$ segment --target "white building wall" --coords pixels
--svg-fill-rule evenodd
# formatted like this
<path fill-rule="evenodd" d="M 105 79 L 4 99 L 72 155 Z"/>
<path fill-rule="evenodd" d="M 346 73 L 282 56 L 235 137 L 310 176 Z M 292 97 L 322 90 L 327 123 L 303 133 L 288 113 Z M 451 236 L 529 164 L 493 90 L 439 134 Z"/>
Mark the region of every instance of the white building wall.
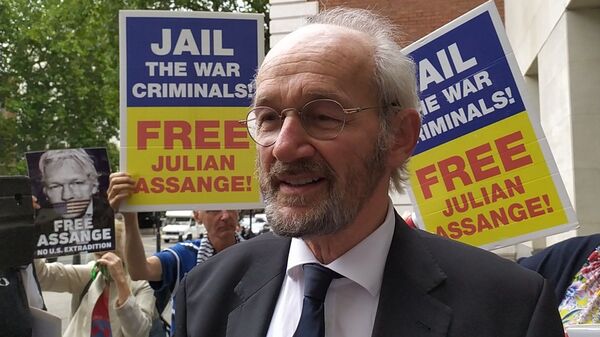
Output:
<path fill-rule="evenodd" d="M 272 47 L 286 35 L 305 23 L 307 18 L 318 13 L 319 11 L 319 6 L 318 1 L 294 0 L 270 0 L 270 34 L 270 46 Z"/>
<path fill-rule="evenodd" d="M 521 71 L 526 77 L 529 97 L 534 109 L 539 107 L 539 118 L 580 224 L 578 231 L 555 236 L 547 240 L 549 244 L 576 234 L 581 235 L 600 232 L 600 206 L 597 195 L 600 190 L 600 89 L 600 0 L 505 0 L 505 22 L 506 30 Z"/>
<path fill-rule="evenodd" d="M 572 131 L 574 186 L 574 201 L 581 227 L 577 234 L 583 235 L 600 233 L 600 203 L 599 199 L 600 187 L 600 0 L 596 7 L 576 8 L 567 12 L 567 24 L 570 95 L 570 107 Z"/>

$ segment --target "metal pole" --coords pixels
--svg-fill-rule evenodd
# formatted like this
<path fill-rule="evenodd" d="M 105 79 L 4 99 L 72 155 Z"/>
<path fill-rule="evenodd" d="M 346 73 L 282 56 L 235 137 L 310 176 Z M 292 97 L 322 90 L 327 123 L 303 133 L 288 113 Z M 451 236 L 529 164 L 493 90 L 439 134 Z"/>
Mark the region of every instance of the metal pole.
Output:
<path fill-rule="evenodd" d="M 157 212 L 153 212 L 153 219 L 156 236 L 156 252 L 160 252 L 161 250 L 161 244 L 160 225 L 160 220 L 159 213 Z"/>

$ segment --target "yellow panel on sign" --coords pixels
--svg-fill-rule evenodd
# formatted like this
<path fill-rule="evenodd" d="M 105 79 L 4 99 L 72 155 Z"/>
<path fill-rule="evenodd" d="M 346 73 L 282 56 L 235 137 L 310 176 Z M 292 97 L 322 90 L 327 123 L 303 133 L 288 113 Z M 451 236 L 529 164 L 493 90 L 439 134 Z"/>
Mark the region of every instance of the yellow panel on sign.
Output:
<path fill-rule="evenodd" d="M 246 128 L 237 121 L 244 119 L 247 109 L 242 107 L 142 107 L 127 109 L 127 170 L 137 179 L 136 189 L 137 193 L 127 202 L 131 205 L 201 204 L 240 202 L 255 202 L 259 200 L 258 184 L 254 176 L 255 145 L 248 137 Z"/>
<path fill-rule="evenodd" d="M 410 181 L 426 230 L 477 246 L 481 246 L 567 223 L 567 217 L 539 143 L 525 111 L 412 157 L 410 164 Z"/>

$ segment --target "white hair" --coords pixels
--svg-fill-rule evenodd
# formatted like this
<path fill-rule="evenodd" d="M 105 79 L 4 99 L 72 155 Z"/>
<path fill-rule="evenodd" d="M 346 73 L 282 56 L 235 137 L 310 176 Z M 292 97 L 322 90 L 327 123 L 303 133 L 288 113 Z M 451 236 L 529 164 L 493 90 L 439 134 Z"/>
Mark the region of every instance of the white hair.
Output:
<path fill-rule="evenodd" d="M 378 141 L 380 146 L 386 149 L 390 144 L 391 140 L 390 123 L 392 115 L 400 109 L 410 108 L 418 111 L 419 101 L 416 82 L 416 68 L 413 60 L 402 52 L 402 48 L 394 39 L 400 36 L 399 29 L 387 18 L 365 9 L 336 7 L 322 12 L 309 19 L 308 24 L 324 24 L 337 26 L 363 33 L 372 41 L 374 52 L 374 83 L 378 90 L 378 98 L 380 106 L 390 108 L 381 110 L 381 132 Z M 403 183 L 407 180 L 406 161 L 402 166 L 392 173 L 390 187 L 395 189 L 399 192 L 403 191 Z"/>

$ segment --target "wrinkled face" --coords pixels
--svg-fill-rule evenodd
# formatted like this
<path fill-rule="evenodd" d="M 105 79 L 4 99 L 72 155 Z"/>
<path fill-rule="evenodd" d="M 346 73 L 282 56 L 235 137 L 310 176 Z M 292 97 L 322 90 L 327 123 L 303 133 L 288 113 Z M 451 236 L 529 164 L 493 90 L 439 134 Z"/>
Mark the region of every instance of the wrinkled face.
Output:
<path fill-rule="evenodd" d="M 378 109 L 371 109 L 347 116 L 343 131 L 334 140 L 319 140 L 309 136 L 303 128 L 296 112 L 288 113 L 275 144 L 268 147 L 257 146 L 259 156 L 257 162 L 260 184 L 267 206 L 266 212 L 273 231 L 281 235 L 296 237 L 334 233 L 353 221 L 365 203 L 372 195 L 376 184 L 383 178 L 386 168 L 386 153 L 382 150 L 378 140 L 380 132 Z M 300 108 L 309 101 L 319 98 L 334 99 L 345 108 L 378 106 L 377 93 L 372 80 L 373 75 L 372 50 L 366 37 L 337 27 L 316 25 L 305 28 L 275 47 L 267 57 L 257 76 L 256 105 L 271 107 L 278 111 L 288 108 Z"/>
<path fill-rule="evenodd" d="M 236 231 L 238 225 L 239 227 L 239 215 L 237 211 L 231 210 L 210 210 L 208 211 L 199 211 L 195 213 L 199 221 L 203 223 L 210 238 L 232 236 Z"/>
<path fill-rule="evenodd" d="M 67 159 L 60 162 L 49 164 L 45 169 L 45 181 L 43 190 L 50 202 L 56 207 L 61 205 L 64 210 L 63 217 L 68 218 L 72 218 L 80 216 L 85 210 L 91 199 L 93 194 L 97 191 L 98 183 L 95 179 L 90 179 L 82 167 L 72 160 Z"/>

